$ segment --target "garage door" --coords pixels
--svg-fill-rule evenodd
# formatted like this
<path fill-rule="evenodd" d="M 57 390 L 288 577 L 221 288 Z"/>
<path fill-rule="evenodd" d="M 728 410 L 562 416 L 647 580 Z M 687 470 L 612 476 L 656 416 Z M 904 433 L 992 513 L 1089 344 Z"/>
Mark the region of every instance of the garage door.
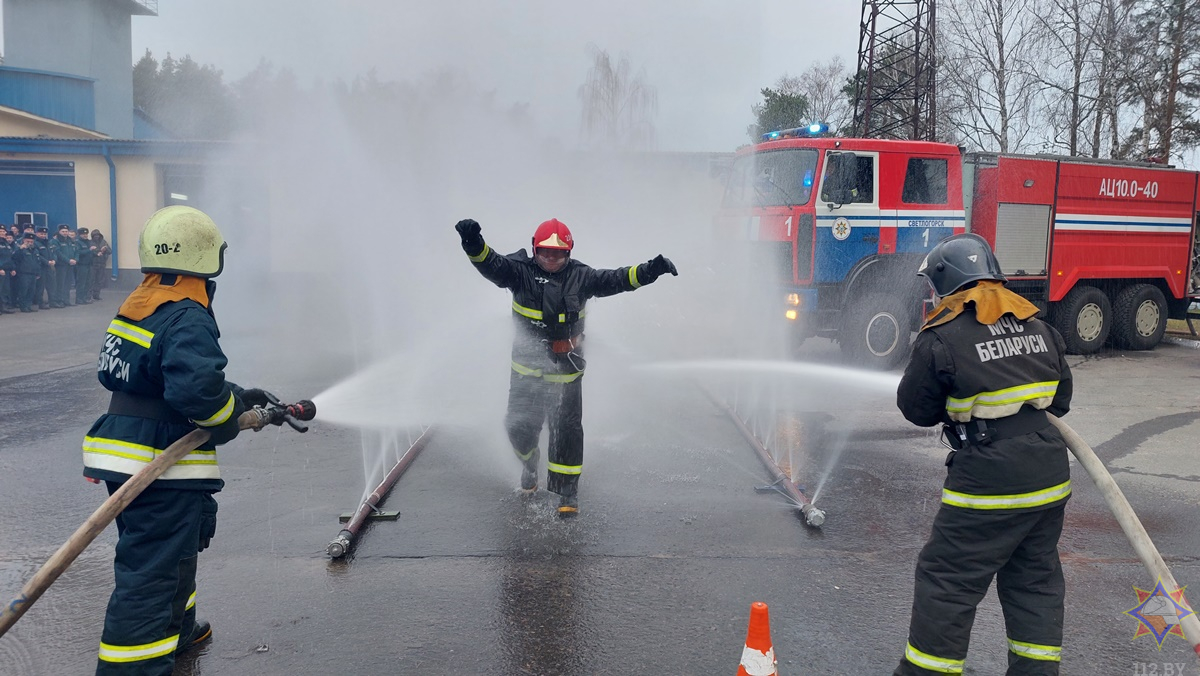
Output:
<path fill-rule="evenodd" d="M 15 161 L 5 160 L 0 162 L 0 223 L 14 224 L 16 213 L 45 213 L 47 221 L 51 228 L 60 223 L 65 223 L 73 227 L 78 227 L 77 221 L 74 166 L 72 162 Z"/>

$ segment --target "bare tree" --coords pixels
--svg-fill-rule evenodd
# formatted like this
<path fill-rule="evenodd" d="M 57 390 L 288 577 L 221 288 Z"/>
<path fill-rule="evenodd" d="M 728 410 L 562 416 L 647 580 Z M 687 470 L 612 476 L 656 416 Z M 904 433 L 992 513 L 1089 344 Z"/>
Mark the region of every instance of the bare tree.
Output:
<path fill-rule="evenodd" d="M 654 148 L 655 136 L 654 118 L 657 112 L 657 90 L 646 82 L 644 69 L 634 73 L 627 56 L 622 55 L 615 64 L 607 52 L 590 44 L 593 64 L 579 93 L 583 105 L 581 132 L 586 143 L 618 150 L 646 150 Z"/>
<path fill-rule="evenodd" d="M 1038 53 L 1035 0 L 980 0 L 976 2 L 959 2 L 941 6 L 939 31 L 941 68 L 939 78 L 952 108 L 947 112 L 956 136 L 977 147 L 1005 152 L 1018 152 L 1032 140 L 1030 120 L 1041 89 L 1033 74 Z"/>
<path fill-rule="evenodd" d="M 825 122 L 835 133 L 848 127 L 853 118 L 853 101 L 845 91 L 847 75 L 846 66 L 840 57 L 835 56 L 825 63 L 819 61 L 815 62 L 796 79 L 797 93 L 802 94 L 808 102 L 809 112 L 814 121 Z"/>
<path fill-rule="evenodd" d="M 1084 155 L 1083 144 L 1088 143 L 1087 153 L 1098 156 L 1098 144 L 1084 132 L 1091 121 L 1098 118 L 1099 89 L 1105 85 L 1096 75 L 1104 59 L 1098 38 L 1103 28 L 1100 19 L 1103 13 L 1102 0 L 1047 0 L 1045 11 L 1034 14 L 1040 28 L 1041 57 L 1030 73 L 1044 89 L 1045 100 L 1042 118 L 1046 120 L 1049 133 L 1046 144 L 1047 149 L 1061 149 L 1071 155 Z"/>

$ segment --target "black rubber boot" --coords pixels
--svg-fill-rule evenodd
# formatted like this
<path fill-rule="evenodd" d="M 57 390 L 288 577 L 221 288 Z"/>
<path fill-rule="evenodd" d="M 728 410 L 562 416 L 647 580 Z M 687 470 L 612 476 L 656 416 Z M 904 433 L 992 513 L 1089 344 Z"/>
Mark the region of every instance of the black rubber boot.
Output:
<path fill-rule="evenodd" d="M 197 619 L 194 624 L 192 633 L 189 639 L 185 641 L 181 640 L 177 647 L 176 654 L 179 655 L 185 654 L 203 645 L 212 639 L 213 634 L 211 624 L 206 620 Z"/>
<path fill-rule="evenodd" d="M 569 495 L 561 495 L 557 510 L 559 517 L 568 517 L 575 516 L 579 511 L 577 495 L 573 494 Z"/>

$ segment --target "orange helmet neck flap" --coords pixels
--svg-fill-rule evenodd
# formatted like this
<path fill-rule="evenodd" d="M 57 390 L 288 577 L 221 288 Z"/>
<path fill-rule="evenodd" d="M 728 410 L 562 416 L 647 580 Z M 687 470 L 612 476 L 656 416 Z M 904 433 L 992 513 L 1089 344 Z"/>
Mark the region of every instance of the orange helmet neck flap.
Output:
<path fill-rule="evenodd" d="M 535 252 L 540 248 L 564 250 L 570 252 L 573 248 L 573 238 L 570 231 L 566 225 L 557 219 L 550 219 L 540 224 L 536 230 L 532 239 L 532 246 Z"/>

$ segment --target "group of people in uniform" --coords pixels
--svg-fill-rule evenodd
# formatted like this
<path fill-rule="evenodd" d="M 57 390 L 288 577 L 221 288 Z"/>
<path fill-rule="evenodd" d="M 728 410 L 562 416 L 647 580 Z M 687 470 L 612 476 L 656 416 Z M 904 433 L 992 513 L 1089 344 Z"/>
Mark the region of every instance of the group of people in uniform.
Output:
<path fill-rule="evenodd" d="M 84 227 L 74 228 L 66 224 L 59 224 L 53 237 L 49 237 L 49 227 L 26 224 L 23 229 L 16 225 L 0 228 L 0 313 L 35 312 L 41 309 L 65 308 L 69 305 L 85 305 L 100 299 L 100 292 L 107 285 L 108 273 L 106 265 L 112 250 L 101 232 Z"/>

